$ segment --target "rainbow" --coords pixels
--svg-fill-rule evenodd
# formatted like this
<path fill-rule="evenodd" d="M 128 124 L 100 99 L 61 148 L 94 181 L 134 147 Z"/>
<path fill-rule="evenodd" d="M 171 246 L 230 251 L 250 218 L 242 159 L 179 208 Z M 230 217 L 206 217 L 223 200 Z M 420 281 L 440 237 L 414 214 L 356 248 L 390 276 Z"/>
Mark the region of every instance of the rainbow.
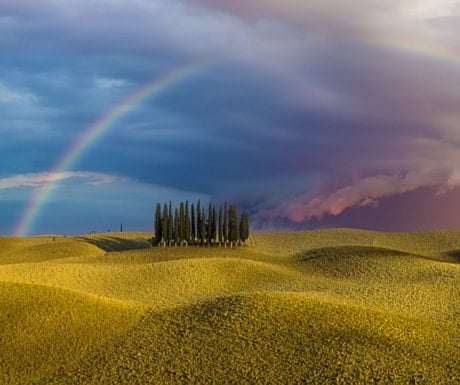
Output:
<path fill-rule="evenodd" d="M 29 234 L 32 227 L 39 214 L 41 209 L 53 190 L 57 181 L 61 180 L 60 176 L 63 172 L 68 171 L 87 150 L 121 118 L 139 104 L 178 82 L 194 74 L 216 62 L 216 60 L 207 60 L 205 61 L 175 69 L 158 78 L 154 78 L 133 91 L 111 107 L 101 115 L 82 131 L 75 141 L 62 155 L 47 174 L 47 179 L 40 187 L 36 189 L 31 199 L 22 213 L 13 230 L 13 235 L 20 236 L 25 236 Z"/>
<path fill-rule="evenodd" d="M 448 46 L 440 44 L 440 43 L 427 40 L 407 39 L 400 37 L 386 35 L 384 36 L 373 36 L 373 37 L 359 40 L 365 45 L 373 47 L 382 47 L 391 50 L 418 56 L 418 57 L 433 60 L 445 64 L 449 64 L 457 68 L 460 63 L 460 52 L 457 50 Z"/>

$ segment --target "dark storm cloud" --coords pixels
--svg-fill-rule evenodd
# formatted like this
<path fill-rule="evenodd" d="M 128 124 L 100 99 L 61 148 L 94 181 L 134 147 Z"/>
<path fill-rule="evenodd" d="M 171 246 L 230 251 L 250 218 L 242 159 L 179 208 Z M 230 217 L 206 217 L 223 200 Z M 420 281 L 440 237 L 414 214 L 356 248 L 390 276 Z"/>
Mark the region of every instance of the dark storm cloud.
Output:
<path fill-rule="evenodd" d="M 216 63 L 175 84 L 132 109 L 86 151 L 74 166 L 81 170 L 128 176 L 139 182 L 212 195 L 216 200 L 229 199 L 250 210 L 256 226 L 313 226 L 356 207 L 372 211 L 381 200 L 423 189 L 434 191 L 449 190 L 460 160 L 459 147 L 460 61 L 457 54 L 459 5 L 456 1 L 372 2 L 362 0 L 317 2 L 260 0 L 252 1 L 82 1 L 3 1 L 0 5 L 0 49 L 2 53 L 0 84 L 0 126 L 3 176 L 49 170 L 78 136 L 80 132 L 105 111 L 142 84 L 174 68 L 215 57 Z"/>

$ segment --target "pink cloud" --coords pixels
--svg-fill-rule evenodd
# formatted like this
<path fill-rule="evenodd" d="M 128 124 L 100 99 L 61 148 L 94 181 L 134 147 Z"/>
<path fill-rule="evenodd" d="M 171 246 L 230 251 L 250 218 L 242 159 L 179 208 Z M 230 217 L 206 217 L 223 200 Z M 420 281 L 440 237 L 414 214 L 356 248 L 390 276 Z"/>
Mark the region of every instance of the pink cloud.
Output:
<path fill-rule="evenodd" d="M 456 169 L 450 174 L 448 179 L 447 182 L 447 187 L 452 189 L 453 188 L 460 186 L 460 170 L 458 169 Z"/>
<path fill-rule="evenodd" d="M 422 187 L 435 186 L 443 184 L 453 184 L 452 176 L 446 180 L 446 175 L 440 172 L 427 171 L 425 172 L 410 172 L 404 175 L 378 175 L 364 178 L 328 193 L 314 196 L 305 195 L 290 203 L 280 212 L 281 216 L 289 219 L 295 222 L 300 222 L 315 218 L 320 220 L 326 215 L 337 216 L 347 209 L 353 207 L 377 207 L 379 199 L 390 196 L 404 193 L 414 191 Z M 460 173 L 454 175 L 459 178 L 454 181 L 460 185 Z"/>

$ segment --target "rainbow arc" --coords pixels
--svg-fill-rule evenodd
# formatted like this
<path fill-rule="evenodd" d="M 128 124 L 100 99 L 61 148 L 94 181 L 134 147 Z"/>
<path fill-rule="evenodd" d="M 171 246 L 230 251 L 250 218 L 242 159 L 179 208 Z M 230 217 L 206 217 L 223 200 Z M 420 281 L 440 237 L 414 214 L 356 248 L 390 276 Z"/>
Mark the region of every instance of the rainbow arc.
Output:
<path fill-rule="evenodd" d="M 179 82 L 196 74 L 216 62 L 216 60 L 207 60 L 198 63 L 175 69 L 161 76 L 149 81 L 133 91 L 111 107 L 102 114 L 87 127 L 86 127 L 72 144 L 62 155 L 53 166 L 49 172 L 48 180 L 40 187 L 36 189 L 31 199 L 22 213 L 13 230 L 13 235 L 20 236 L 25 236 L 29 234 L 35 222 L 39 216 L 41 210 L 60 178 L 56 177 L 59 173 L 73 169 L 73 166 L 82 155 L 104 134 L 110 130 L 118 120 L 128 113 L 137 105 Z"/>

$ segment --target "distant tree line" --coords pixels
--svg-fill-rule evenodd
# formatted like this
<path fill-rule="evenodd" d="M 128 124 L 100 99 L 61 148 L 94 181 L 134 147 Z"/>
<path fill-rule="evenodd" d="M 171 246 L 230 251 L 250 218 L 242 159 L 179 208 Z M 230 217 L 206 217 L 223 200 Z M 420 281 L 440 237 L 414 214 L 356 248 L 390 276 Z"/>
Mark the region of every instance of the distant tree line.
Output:
<path fill-rule="evenodd" d="M 217 208 L 213 203 L 209 203 L 207 210 L 202 206 L 199 199 L 196 205 L 192 203 L 190 207 L 188 201 L 180 202 L 179 206 L 173 209 L 172 202 L 162 204 L 158 202 L 155 209 L 154 230 L 155 233 L 151 243 L 160 246 L 186 246 L 191 245 L 208 246 L 217 245 L 220 247 L 232 247 L 240 244 L 248 239 L 249 235 L 249 218 L 247 212 L 243 211 L 239 217 L 236 205 L 222 205 Z"/>

